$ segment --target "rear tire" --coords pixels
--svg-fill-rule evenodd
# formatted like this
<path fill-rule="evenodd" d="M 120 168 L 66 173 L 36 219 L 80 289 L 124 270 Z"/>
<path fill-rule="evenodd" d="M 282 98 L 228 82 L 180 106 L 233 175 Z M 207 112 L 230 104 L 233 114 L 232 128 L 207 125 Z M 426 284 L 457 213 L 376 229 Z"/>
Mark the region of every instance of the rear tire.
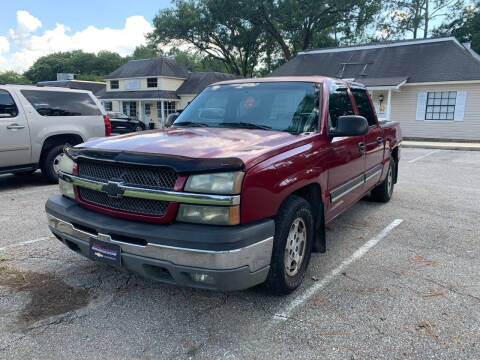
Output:
<path fill-rule="evenodd" d="M 49 182 L 54 183 L 58 183 L 58 164 L 60 160 L 63 150 L 64 145 L 57 145 L 47 151 L 47 152 L 43 158 L 41 165 L 42 174 L 46 177 Z"/>
<path fill-rule="evenodd" d="M 373 189 L 371 193 L 371 199 L 374 201 L 386 203 L 391 199 L 393 192 L 394 187 L 395 169 L 395 164 L 394 160 L 390 157 L 390 161 L 387 175 L 383 182 Z"/>
<path fill-rule="evenodd" d="M 282 205 L 275 219 L 275 232 L 270 269 L 265 285 L 268 292 L 278 295 L 285 295 L 290 293 L 300 286 L 303 280 L 310 260 L 314 235 L 314 226 L 313 213 L 311 207 L 307 201 L 300 197 L 292 195 Z"/>

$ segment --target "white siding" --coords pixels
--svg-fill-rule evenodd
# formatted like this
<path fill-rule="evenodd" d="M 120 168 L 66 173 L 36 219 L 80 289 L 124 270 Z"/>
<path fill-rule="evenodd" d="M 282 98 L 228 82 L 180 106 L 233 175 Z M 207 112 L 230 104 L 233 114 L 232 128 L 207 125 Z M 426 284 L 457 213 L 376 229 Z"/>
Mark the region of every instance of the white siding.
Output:
<path fill-rule="evenodd" d="M 400 122 L 402 132 L 404 137 L 425 138 L 448 139 L 480 140 L 480 84 L 454 84 L 450 85 L 407 86 L 403 86 L 399 91 L 392 91 L 392 99 L 391 120 Z M 466 92 L 466 100 L 463 121 L 448 121 L 434 120 L 430 121 L 420 120 L 416 120 L 417 116 L 417 104 L 418 94 L 422 92 L 433 92 L 436 91 L 449 91 Z"/>
<path fill-rule="evenodd" d="M 180 101 L 181 102 L 177 103 L 177 109 L 179 109 L 180 110 L 185 108 L 188 104 L 190 102 L 197 96 L 195 95 L 181 95 L 180 97 Z"/>

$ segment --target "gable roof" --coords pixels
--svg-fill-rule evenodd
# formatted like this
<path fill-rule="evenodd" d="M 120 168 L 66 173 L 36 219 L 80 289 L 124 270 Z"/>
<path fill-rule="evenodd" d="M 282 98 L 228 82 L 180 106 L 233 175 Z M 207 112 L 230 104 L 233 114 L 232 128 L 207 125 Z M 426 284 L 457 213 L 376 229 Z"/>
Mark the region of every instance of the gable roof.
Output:
<path fill-rule="evenodd" d="M 101 93 L 105 90 L 106 86 L 104 82 L 85 81 L 79 80 L 67 80 L 63 81 L 44 81 L 36 83 L 37 86 L 46 86 L 61 87 L 73 89 L 84 90 L 90 90 L 93 94 L 97 95 Z"/>
<path fill-rule="evenodd" d="M 272 72 L 269 76 L 293 76 L 320 75 L 348 79 L 353 79 L 369 87 L 382 86 L 400 86 L 405 80 L 409 83 L 459 81 L 480 80 L 480 56 L 473 51 L 465 47 L 452 37 L 446 38 L 396 41 L 341 48 L 320 49 L 301 52 L 294 58 Z"/>
<path fill-rule="evenodd" d="M 197 94 L 204 90 L 208 85 L 221 81 L 235 79 L 240 77 L 236 75 L 218 72 L 191 72 L 187 80 L 176 90 L 177 94 L 182 95 L 187 95 Z"/>
<path fill-rule="evenodd" d="M 154 76 L 162 76 L 186 79 L 190 73 L 185 66 L 180 64 L 173 59 L 165 58 L 151 58 L 153 59 L 133 60 L 129 61 L 108 75 L 105 79 L 117 79 L 141 77 Z"/>

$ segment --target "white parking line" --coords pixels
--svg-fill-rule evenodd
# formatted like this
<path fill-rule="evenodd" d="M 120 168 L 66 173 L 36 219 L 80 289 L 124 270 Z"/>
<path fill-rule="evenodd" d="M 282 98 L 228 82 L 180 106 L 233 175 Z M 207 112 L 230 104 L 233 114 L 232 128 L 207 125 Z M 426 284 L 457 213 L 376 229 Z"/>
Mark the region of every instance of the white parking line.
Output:
<path fill-rule="evenodd" d="M 427 157 L 431 155 L 440 151 L 442 150 L 435 150 L 433 151 L 432 151 L 426 154 L 413 159 L 407 162 L 412 163 L 413 163 L 417 161 Z"/>
<path fill-rule="evenodd" d="M 52 236 L 47 236 L 49 237 L 42 237 L 35 239 L 22 242 L 18 243 L 3 247 L 0 247 L 0 251 L 5 251 L 12 248 L 28 245 L 34 243 L 43 241 L 48 240 L 52 238 Z"/>
<path fill-rule="evenodd" d="M 367 252 L 381 240 L 391 231 L 403 222 L 403 219 L 396 219 L 376 236 L 372 239 L 368 241 L 358 249 L 349 257 L 342 262 L 339 266 L 334 269 L 322 279 L 308 289 L 298 297 L 293 299 L 283 312 L 274 315 L 274 321 L 283 320 L 287 320 L 293 311 L 310 299 L 317 292 L 323 288 L 335 277 L 343 272 L 347 267 L 367 253 Z"/>

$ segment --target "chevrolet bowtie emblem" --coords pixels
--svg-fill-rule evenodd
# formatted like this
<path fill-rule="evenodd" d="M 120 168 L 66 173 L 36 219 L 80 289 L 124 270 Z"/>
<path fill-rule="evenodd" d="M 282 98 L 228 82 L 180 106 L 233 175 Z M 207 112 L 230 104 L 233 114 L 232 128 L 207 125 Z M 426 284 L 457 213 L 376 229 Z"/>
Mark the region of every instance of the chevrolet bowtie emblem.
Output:
<path fill-rule="evenodd" d="M 124 190 L 120 188 L 121 183 L 120 182 L 108 181 L 108 184 L 102 186 L 102 192 L 105 192 L 109 197 L 120 198 L 124 195 Z"/>

